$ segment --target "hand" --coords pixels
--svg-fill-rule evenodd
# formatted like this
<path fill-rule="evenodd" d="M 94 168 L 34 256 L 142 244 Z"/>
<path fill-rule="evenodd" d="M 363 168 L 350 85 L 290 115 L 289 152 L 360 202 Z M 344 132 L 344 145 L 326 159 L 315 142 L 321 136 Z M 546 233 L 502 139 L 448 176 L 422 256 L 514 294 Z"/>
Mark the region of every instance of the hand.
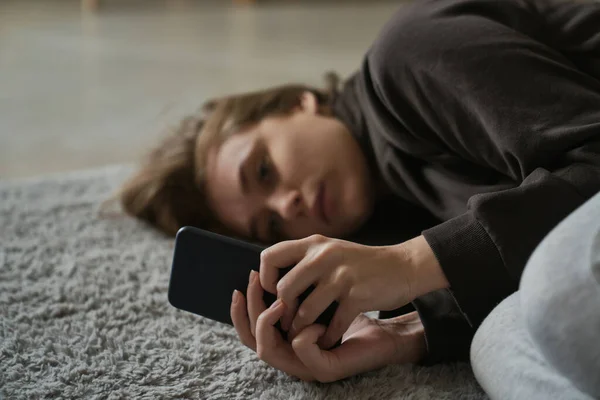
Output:
<path fill-rule="evenodd" d="M 393 310 L 432 290 L 449 286 L 430 247 L 422 236 L 399 245 L 379 247 L 366 246 L 346 241 L 315 235 L 304 239 L 281 242 L 263 251 L 261 255 L 260 281 L 265 290 L 277 295 L 286 306 L 282 321 L 282 328 L 289 331 L 289 340 L 304 328 L 314 323 L 320 314 L 334 301 L 338 301 L 338 308 L 325 333 L 319 341 L 321 348 L 331 348 L 359 314 L 366 311 Z M 313 284 L 316 289 L 297 307 L 297 297 Z M 279 269 L 296 264 L 279 282 Z"/>
<path fill-rule="evenodd" d="M 342 345 L 331 351 L 321 350 L 316 341 L 326 331 L 323 325 L 311 325 L 301 331 L 291 343 L 285 341 L 274 325 L 282 316 L 286 306 L 279 300 L 271 308 L 266 309 L 263 299 L 263 290 L 257 279 L 251 279 L 247 291 L 248 301 L 240 292 L 236 292 L 231 307 L 231 316 L 236 330 L 243 344 L 257 352 L 259 358 L 277 369 L 306 381 L 330 382 L 395 363 L 416 363 L 426 354 L 423 327 L 416 312 L 391 319 L 383 320 L 370 319 L 361 314 L 354 320 L 344 335 Z"/>

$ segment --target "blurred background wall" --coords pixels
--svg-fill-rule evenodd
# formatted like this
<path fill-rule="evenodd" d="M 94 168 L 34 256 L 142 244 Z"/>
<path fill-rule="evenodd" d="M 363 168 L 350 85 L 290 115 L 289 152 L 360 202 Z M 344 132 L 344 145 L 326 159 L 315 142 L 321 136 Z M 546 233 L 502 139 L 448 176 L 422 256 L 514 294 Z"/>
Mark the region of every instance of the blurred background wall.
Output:
<path fill-rule="evenodd" d="M 166 128 L 177 123 L 181 117 L 196 110 L 205 99 L 215 96 L 290 82 L 298 82 L 321 85 L 324 71 L 335 70 L 345 77 L 357 69 L 365 52 L 384 23 L 402 3 L 397 1 L 347 0 L 257 0 L 252 4 L 237 3 L 230 0 L 102 0 L 94 11 L 94 0 L 83 6 L 81 0 L 0 0 L 0 178 L 15 178 L 120 163 L 135 162 Z"/>

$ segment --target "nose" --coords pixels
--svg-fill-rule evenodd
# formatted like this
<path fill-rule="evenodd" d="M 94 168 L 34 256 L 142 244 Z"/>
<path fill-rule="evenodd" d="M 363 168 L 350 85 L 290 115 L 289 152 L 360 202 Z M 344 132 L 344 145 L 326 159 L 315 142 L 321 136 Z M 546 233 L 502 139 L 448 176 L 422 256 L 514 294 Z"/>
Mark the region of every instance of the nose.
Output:
<path fill-rule="evenodd" d="M 277 193 L 274 193 L 272 199 L 272 206 L 275 211 L 277 211 L 284 220 L 292 220 L 300 216 L 304 213 L 304 207 L 300 191 L 295 189 L 282 190 Z"/>

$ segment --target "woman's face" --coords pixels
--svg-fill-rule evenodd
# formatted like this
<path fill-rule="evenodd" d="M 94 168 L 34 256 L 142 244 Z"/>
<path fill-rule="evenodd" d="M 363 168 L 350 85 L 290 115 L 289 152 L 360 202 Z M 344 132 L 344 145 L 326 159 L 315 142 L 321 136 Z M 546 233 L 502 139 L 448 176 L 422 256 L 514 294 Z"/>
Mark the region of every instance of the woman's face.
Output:
<path fill-rule="evenodd" d="M 337 119 L 319 114 L 317 100 L 312 93 L 306 92 L 301 99 L 301 105 L 288 116 L 267 118 L 257 124 L 231 136 L 218 147 L 209 150 L 206 172 L 206 186 L 209 205 L 223 224 L 237 234 L 262 242 L 272 242 L 288 239 L 297 239 L 317 233 L 332 237 L 342 237 L 356 230 L 371 214 L 374 201 L 374 187 L 364 154 L 346 127 Z"/>

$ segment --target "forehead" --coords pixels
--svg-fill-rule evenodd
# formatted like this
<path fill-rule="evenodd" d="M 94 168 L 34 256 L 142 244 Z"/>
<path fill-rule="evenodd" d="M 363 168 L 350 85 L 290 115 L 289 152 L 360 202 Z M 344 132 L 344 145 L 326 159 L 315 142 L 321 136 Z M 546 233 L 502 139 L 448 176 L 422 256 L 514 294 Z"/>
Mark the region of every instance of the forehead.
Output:
<path fill-rule="evenodd" d="M 228 138 L 221 144 L 210 149 L 207 155 L 206 174 L 206 188 L 207 202 L 218 219 L 229 228 L 246 235 L 246 222 L 249 216 L 250 204 L 244 197 L 239 179 L 239 166 L 251 150 L 257 134 L 252 128 L 243 132 L 234 134 Z"/>

